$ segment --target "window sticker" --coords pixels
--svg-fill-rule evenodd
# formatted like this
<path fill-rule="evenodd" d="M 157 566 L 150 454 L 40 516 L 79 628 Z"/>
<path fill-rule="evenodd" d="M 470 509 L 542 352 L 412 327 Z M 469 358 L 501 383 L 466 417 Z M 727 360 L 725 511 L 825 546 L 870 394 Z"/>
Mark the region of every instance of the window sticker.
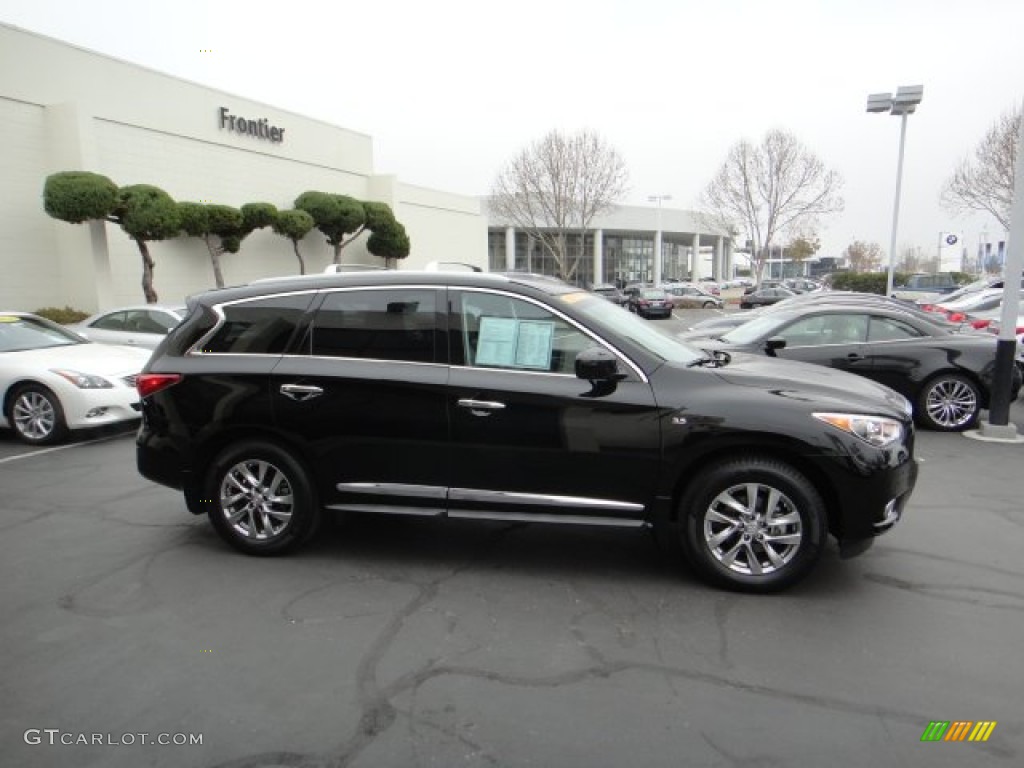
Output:
<path fill-rule="evenodd" d="M 554 323 L 549 321 L 529 320 L 519 321 L 515 361 L 517 367 L 546 370 L 550 369 L 550 364 L 553 339 Z"/>
<path fill-rule="evenodd" d="M 514 318 L 482 317 L 480 320 L 475 365 L 510 367 L 514 366 L 517 332 L 517 322 Z"/>
<path fill-rule="evenodd" d="M 480 322 L 475 365 L 549 370 L 554 336 L 554 323 L 550 321 L 532 320 L 518 320 L 513 318 L 491 317 L 482 317 Z"/>

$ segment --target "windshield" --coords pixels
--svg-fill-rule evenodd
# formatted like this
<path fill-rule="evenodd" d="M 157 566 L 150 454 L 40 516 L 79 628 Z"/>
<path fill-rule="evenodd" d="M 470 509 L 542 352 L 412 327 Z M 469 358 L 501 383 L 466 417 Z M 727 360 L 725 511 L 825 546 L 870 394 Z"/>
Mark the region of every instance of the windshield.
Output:
<path fill-rule="evenodd" d="M 607 330 L 611 335 L 625 338 L 666 362 L 688 363 L 703 357 L 700 351 L 679 340 L 655 330 L 650 322 L 611 304 L 604 300 L 590 294 L 582 293 L 570 293 L 556 297 L 581 313 L 598 333 Z"/>
<path fill-rule="evenodd" d="M 0 352 L 12 352 L 87 343 L 84 339 L 56 324 L 42 318 L 16 315 L 0 315 Z"/>

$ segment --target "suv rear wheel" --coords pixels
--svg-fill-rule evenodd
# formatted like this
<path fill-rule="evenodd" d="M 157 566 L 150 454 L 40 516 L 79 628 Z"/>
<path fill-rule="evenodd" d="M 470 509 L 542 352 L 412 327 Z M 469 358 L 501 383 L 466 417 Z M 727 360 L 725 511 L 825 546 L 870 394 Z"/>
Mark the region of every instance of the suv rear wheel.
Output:
<path fill-rule="evenodd" d="M 309 538 L 315 531 L 319 523 L 320 511 L 313 487 L 303 466 L 288 452 L 272 444 L 260 441 L 248 441 L 230 446 L 219 454 L 207 476 L 206 491 L 211 502 L 208 515 L 219 535 L 232 546 L 246 554 L 257 555 L 277 554 L 294 548 Z"/>
<path fill-rule="evenodd" d="M 681 503 L 684 552 L 689 560 L 705 579 L 735 589 L 750 592 L 770 592 L 780 590 L 800 580 L 810 571 L 822 553 L 827 533 L 827 520 L 823 501 L 811 483 L 800 473 L 788 465 L 771 459 L 751 457 L 732 461 L 711 469 L 688 490 Z"/>

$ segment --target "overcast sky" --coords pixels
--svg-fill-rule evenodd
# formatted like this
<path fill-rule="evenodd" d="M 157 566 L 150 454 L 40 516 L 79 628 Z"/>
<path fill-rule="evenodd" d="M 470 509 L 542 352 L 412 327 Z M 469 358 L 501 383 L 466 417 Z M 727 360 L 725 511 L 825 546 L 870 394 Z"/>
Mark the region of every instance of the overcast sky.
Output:
<path fill-rule="evenodd" d="M 940 232 L 960 232 L 973 253 L 984 228 L 993 242 L 1004 235 L 992 218 L 952 216 L 938 203 L 941 184 L 999 116 L 1024 100 L 1024 1 L 1020 0 L 545 0 L 308 0 L 294 3 L 222 0 L 176 0 L 164 3 L 111 0 L 0 0 L 0 20 L 123 59 L 367 134 L 373 137 L 376 172 L 397 174 L 405 182 L 468 195 L 486 195 L 499 168 L 518 151 L 550 130 L 595 130 L 624 156 L 630 175 L 629 204 L 647 204 L 648 195 L 672 194 L 671 207 L 691 208 L 735 142 L 743 138 L 759 141 L 768 128 L 789 130 L 844 179 L 845 210 L 822 223 L 823 255 L 836 255 L 854 239 L 876 242 L 889 250 L 900 119 L 865 112 L 867 94 L 922 83 L 924 102 L 909 120 L 898 246 L 918 245 L 934 256 Z"/>

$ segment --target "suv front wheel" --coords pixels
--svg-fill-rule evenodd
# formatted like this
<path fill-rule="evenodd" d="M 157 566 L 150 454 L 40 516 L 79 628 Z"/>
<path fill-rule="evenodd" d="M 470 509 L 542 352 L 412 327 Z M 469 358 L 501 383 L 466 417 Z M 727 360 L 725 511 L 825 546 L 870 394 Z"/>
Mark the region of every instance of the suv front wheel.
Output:
<path fill-rule="evenodd" d="M 234 548 L 251 555 L 268 555 L 281 553 L 300 545 L 314 533 L 318 525 L 320 512 L 314 489 L 303 466 L 288 452 L 272 444 L 259 441 L 248 441 L 230 446 L 218 455 L 207 477 L 206 492 L 210 500 L 209 517 L 218 534 Z"/>
<path fill-rule="evenodd" d="M 780 590 L 797 582 L 811 570 L 821 555 L 827 534 L 827 520 L 823 501 L 814 487 L 804 476 L 789 465 L 768 458 L 751 457 L 732 461 L 707 471 L 686 493 L 681 503 L 684 551 L 692 565 L 707 579 L 737 590 L 762 593 Z"/>

